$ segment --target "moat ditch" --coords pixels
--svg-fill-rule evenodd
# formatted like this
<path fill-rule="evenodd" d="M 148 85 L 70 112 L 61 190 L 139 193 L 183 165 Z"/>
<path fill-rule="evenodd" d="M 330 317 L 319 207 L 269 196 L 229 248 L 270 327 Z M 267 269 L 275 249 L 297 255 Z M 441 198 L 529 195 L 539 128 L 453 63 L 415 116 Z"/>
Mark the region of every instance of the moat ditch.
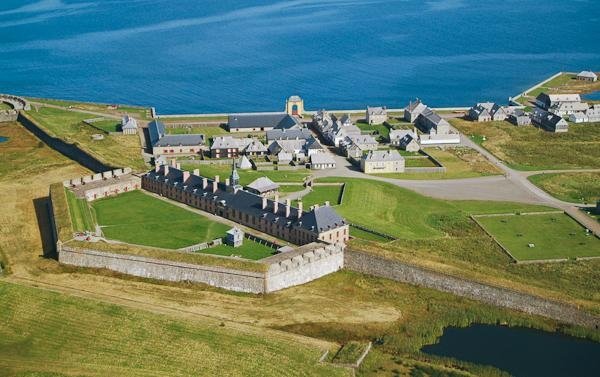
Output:
<path fill-rule="evenodd" d="M 430 355 L 452 358 L 476 364 L 489 365 L 507 372 L 518 377 L 541 376 L 551 377 L 568 376 L 573 377 L 598 375 L 600 371 L 600 343 L 570 336 L 556 332 L 549 332 L 521 327 L 511 327 L 496 325 L 475 324 L 465 328 L 451 327 L 446 328 L 436 344 L 423 346 L 421 351 Z"/>

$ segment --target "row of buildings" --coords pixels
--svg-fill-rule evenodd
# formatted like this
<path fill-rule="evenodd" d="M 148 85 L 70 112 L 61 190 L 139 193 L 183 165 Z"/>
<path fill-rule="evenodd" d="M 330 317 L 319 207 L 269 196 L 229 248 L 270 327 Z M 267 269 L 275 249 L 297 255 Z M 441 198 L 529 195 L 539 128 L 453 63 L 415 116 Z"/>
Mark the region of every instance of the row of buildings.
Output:
<path fill-rule="evenodd" d="M 349 225 L 329 206 L 313 206 L 306 212 L 300 200 L 294 208 L 289 200 L 280 203 L 277 194 L 273 200 L 245 189 L 239 183 L 239 176 L 234 166 L 230 176 L 223 183 L 218 176 L 211 179 L 201 176 L 197 170 L 192 173 L 180 169 L 175 165 L 157 165 L 155 169 L 142 176 L 141 183 L 143 189 L 216 215 L 298 245 L 303 245 L 318 241 L 334 244 L 345 244 L 349 238 Z"/>

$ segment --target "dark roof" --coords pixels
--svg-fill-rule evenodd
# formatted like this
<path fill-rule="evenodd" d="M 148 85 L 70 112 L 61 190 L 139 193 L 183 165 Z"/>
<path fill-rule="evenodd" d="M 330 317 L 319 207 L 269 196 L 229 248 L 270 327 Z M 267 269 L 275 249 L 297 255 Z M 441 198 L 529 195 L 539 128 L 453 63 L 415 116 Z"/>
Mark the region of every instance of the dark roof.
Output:
<path fill-rule="evenodd" d="M 306 128 L 302 128 L 298 129 L 276 129 L 270 130 L 266 132 L 267 140 L 271 141 L 274 140 L 280 140 L 301 139 L 308 139 L 312 137 L 311 131 Z"/>
<path fill-rule="evenodd" d="M 267 198 L 267 210 L 262 210 L 262 197 L 256 194 L 241 189 L 236 191 L 228 190 L 224 183 L 219 183 L 216 193 L 212 193 L 212 179 L 207 179 L 208 183 L 206 191 L 202 189 L 202 177 L 191 174 L 185 183 L 183 180 L 183 171 L 169 166 L 166 184 L 177 187 L 182 187 L 186 191 L 195 195 L 218 201 L 225 201 L 225 206 L 234 208 L 243 213 L 259 218 L 264 218 L 268 221 L 279 222 L 292 227 L 299 227 L 315 233 L 334 229 L 347 223 L 337 214 L 333 208 L 326 206 L 308 211 L 303 211 L 302 216 L 298 220 L 298 208 L 292 207 L 289 218 L 285 218 L 285 204 L 279 203 L 277 214 L 273 212 L 273 201 Z M 164 170 L 165 166 L 161 166 L 158 173 L 152 170 L 145 175 L 149 178 L 165 182 Z"/>
<path fill-rule="evenodd" d="M 300 127 L 301 125 L 297 119 L 285 113 L 258 113 L 256 114 L 233 114 L 228 116 L 228 127 L 231 129 L 237 128 L 241 129 L 248 128 L 272 128 L 287 129 L 295 127 Z"/>
<path fill-rule="evenodd" d="M 159 147 L 174 146 L 195 146 L 204 144 L 204 135 L 200 134 L 184 134 L 180 135 L 166 135 L 159 139 L 153 146 Z"/>
<path fill-rule="evenodd" d="M 152 120 L 148 125 L 148 129 L 150 140 L 150 144 L 153 145 L 161 138 L 165 135 L 165 127 L 163 123 L 157 120 Z"/>

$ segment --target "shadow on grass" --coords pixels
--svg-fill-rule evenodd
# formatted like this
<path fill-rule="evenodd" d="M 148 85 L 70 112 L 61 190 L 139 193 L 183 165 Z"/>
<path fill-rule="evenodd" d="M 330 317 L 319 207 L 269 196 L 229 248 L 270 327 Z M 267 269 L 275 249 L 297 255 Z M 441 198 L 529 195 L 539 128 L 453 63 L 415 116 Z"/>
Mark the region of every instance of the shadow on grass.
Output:
<path fill-rule="evenodd" d="M 35 211 L 39 231 L 42 244 L 42 250 L 43 254 L 41 256 L 45 258 L 58 259 L 51 222 L 50 215 L 50 202 L 49 197 L 42 197 L 40 198 L 33 199 L 33 203 Z"/>

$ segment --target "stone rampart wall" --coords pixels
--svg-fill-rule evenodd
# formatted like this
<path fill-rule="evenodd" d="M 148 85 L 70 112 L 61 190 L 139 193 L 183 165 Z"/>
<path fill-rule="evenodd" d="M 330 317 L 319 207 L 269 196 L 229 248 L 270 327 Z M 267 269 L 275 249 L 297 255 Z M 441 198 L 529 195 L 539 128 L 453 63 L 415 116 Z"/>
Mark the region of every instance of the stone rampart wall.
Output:
<path fill-rule="evenodd" d="M 72 248 L 64 244 L 59 251 L 59 263 L 83 267 L 102 268 L 135 276 L 170 281 L 187 281 L 206 284 L 217 287 L 240 292 L 257 293 L 263 293 L 265 285 L 265 273 L 229 269 L 220 267 L 189 264 L 180 262 L 169 261 L 129 255 L 114 254 L 97 250 Z"/>
<path fill-rule="evenodd" d="M 518 310 L 523 312 L 553 319 L 561 322 L 593 328 L 598 328 L 600 324 L 600 318 L 568 305 L 548 300 L 532 295 L 519 292 L 504 288 L 474 282 L 413 266 L 397 261 L 354 250 L 346 250 L 344 264 L 347 269 L 358 272 L 402 282 L 430 288 L 454 294 L 497 306 Z"/>
<path fill-rule="evenodd" d="M 17 120 L 18 116 L 18 112 L 14 110 L 3 110 L 5 111 L 0 111 L 0 122 L 13 122 Z"/>
<path fill-rule="evenodd" d="M 275 291 L 289 287 L 306 283 L 342 269 L 344 264 L 344 252 L 342 247 L 333 245 L 327 245 L 320 248 L 297 254 L 290 252 L 290 258 L 271 264 L 267 273 L 266 286 L 266 293 Z"/>

